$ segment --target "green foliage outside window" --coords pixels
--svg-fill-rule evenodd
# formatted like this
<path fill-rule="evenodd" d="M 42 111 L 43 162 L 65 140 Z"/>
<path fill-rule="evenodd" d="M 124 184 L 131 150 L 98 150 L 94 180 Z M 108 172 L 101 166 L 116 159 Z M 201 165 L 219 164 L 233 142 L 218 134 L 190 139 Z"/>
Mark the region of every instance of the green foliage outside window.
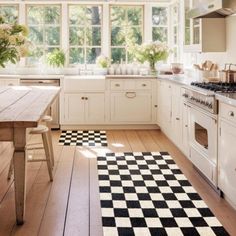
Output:
<path fill-rule="evenodd" d="M 0 3 L 0 16 L 3 17 L 6 23 L 10 23 L 13 24 L 18 22 L 18 7 L 15 5 L 1 5 Z"/>
<path fill-rule="evenodd" d="M 60 5 L 27 5 L 27 22 L 30 32 L 29 37 L 30 41 L 34 44 L 34 50 L 32 50 L 30 56 L 27 60 L 27 65 L 33 66 L 38 63 L 40 59 L 45 59 L 47 54 L 48 53 L 53 51 L 56 49 L 60 49 L 60 27 L 61 9 Z"/>
<path fill-rule="evenodd" d="M 135 44 L 142 44 L 143 38 L 143 6 L 111 6 L 110 14 L 111 16 L 111 58 L 113 63 L 118 63 L 122 61 L 128 63 L 133 61 L 133 56 L 129 54 L 128 49 L 131 46 Z"/>
<path fill-rule="evenodd" d="M 152 40 L 154 41 L 158 41 L 167 43 L 168 39 L 168 19 L 167 8 L 165 7 L 153 7 L 152 10 Z"/>
<path fill-rule="evenodd" d="M 89 6 L 79 5 L 70 5 L 69 8 L 69 65 L 84 64 L 84 63 L 91 64 L 95 64 L 97 58 L 101 53 L 101 15 L 102 7 L 94 5 Z"/>

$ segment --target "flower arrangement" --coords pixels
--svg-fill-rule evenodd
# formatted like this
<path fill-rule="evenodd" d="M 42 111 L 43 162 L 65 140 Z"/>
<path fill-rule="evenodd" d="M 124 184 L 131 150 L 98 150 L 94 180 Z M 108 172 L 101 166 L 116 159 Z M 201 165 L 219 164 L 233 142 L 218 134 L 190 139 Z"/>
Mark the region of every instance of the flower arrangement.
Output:
<path fill-rule="evenodd" d="M 109 64 L 109 58 L 103 55 L 99 55 L 101 56 L 97 57 L 96 62 L 96 64 L 100 66 L 102 68 L 108 68 Z"/>
<path fill-rule="evenodd" d="M 170 50 L 168 46 L 164 43 L 162 43 L 158 41 L 155 42 L 145 43 L 141 45 L 136 45 L 131 49 L 134 55 L 134 56 L 139 62 L 144 63 L 145 61 L 149 62 L 151 70 L 154 71 L 155 71 L 155 66 L 156 62 L 166 60 L 168 57 L 170 53 Z"/>
<path fill-rule="evenodd" d="M 53 67 L 63 67 L 65 63 L 66 57 L 65 58 L 65 54 L 62 50 L 58 49 L 54 49 L 53 51 L 47 54 L 47 56 L 46 60 L 47 64 Z"/>
<path fill-rule="evenodd" d="M 28 32 L 28 28 L 22 25 L 16 24 L 9 24 L 5 23 L 4 19 L 0 16 L 0 67 L 5 67 L 5 64 L 10 61 L 12 63 L 16 64 L 16 62 L 20 60 L 21 57 L 25 57 L 28 55 L 29 51 L 30 42 L 27 39 Z"/>

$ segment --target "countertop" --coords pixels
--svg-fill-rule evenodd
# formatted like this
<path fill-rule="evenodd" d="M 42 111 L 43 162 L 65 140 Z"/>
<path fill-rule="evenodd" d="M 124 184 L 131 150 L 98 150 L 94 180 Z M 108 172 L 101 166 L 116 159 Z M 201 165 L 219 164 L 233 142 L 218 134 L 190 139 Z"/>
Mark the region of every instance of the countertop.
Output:
<path fill-rule="evenodd" d="M 191 82 L 195 79 L 185 75 L 156 75 L 158 76 L 148 75 L 144 76 L 138 75 L 89 75 L 65 75 L 61 74 L 53 75 L 45 75 L 35 74 L 29 75 L 31 74 L 23 75 L 8 75 L 0 74 L 0 79 L 13 79 L 17 78 L 17 79 L 21 78 L 28 79 L 61 79 L 65 78 L 78 79 L 87 79 L 85 78 L 92 79 L 122 79 L 129 78 L 129 79 L 133 78 L 140 79 L 156 79 L 163 80 L 175 83 L 181 85 L 186 86 L 190 86 Z M 222 102 L 226 103 L 230 105 L 236 106 L 236 93 L 215 93 L 216 99 Z"/>
<path fill-rule="evenodd" d="M 216 93 L 216 95 L 215 95 L 217 100 L 221 102 L 225 103 L 229 105 L 236 106 L 236 93 Z"/>

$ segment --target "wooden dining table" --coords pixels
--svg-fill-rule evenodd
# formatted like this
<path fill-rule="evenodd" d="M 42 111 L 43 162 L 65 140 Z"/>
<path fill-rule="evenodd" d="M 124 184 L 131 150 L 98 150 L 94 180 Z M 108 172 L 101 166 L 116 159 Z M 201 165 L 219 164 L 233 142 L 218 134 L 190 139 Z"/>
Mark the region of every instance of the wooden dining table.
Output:
<path fill-rule="evenodd" d="M 26 165 L 27 159 L 25 154 L 26 138 L 26 129 L 36 127 L 42 118 L 48 111 L 51 105 L 59 95 L 60 89 L 59 87 L 43 87 L 13 86 L 11 87 L 0 87 L 0 141 L 8 141 L 13 142 L 14 150 L 13 158 L 14 168 L 14 177 L 15 197 L 16 219 L 17 224 L 23 224 L 24 222 L 26 192 Z"/>

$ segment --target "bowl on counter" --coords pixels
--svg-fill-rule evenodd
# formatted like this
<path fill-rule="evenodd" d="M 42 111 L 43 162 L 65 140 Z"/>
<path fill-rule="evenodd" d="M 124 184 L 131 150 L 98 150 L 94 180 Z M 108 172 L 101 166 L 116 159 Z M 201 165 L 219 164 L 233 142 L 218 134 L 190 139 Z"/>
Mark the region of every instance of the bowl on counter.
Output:
<path fill-rule="evenodd" d="M 171 63 L 171 68 L 172 72 L 174 75 L 183 74 L 183 64 L 181 63 Z"/>

